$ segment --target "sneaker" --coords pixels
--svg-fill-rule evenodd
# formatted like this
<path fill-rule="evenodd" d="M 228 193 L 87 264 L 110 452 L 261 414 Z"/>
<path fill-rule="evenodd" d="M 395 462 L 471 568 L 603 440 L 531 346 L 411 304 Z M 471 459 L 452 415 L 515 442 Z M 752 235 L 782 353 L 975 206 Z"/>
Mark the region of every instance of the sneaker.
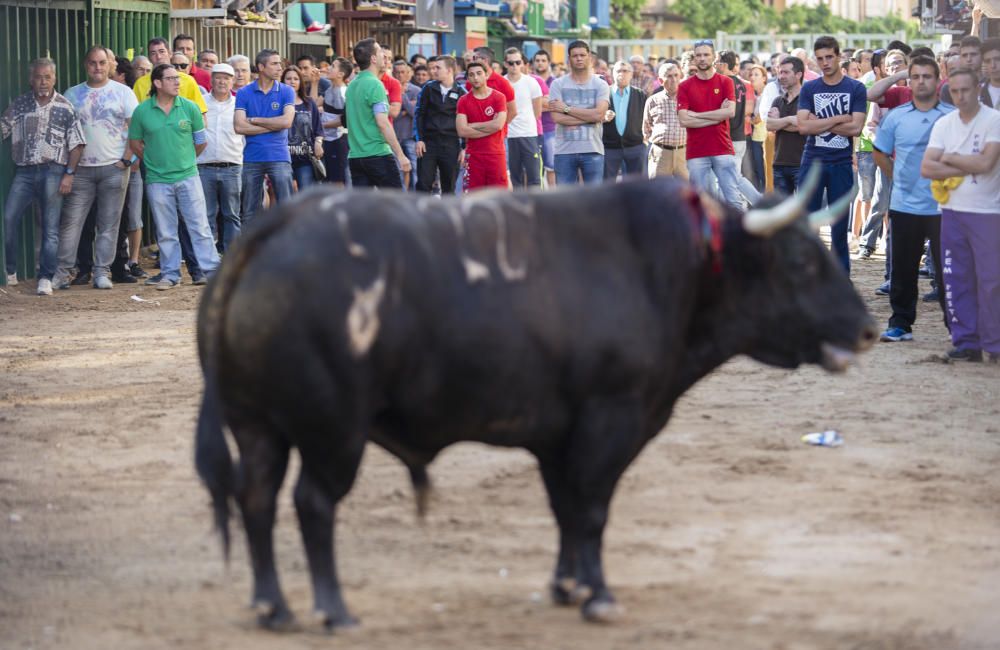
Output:
<path fill-rule="evenodd" d="M 883 342 L 889 342 L 912 341 L 913 337 L 912 333 L 904 330 L 898 327 L 888 329 L 880 335 L 879 340 Z"/>
<path fill-rule="evenodd" d="M 126 271 L 122 273 L 112 273 L 111 278 L 112 282 L 116 283 L 129 284 L 137 283 L 139 279 L 127 271 Z"/>
<path fill-rule="evenodd" d="M 69 290 L 71 286 L 70 278 L 67 276 L 55 283 L 54 287 L 60 290 Z"/>
<path fill-rule="evenodd" d="M 918 272 L 918 276 L 922 278 L 931 278 L 931 272 L 930 268 L 926 266 L 921 266 Z"/>
<path fill-rule="evenodd" d="M 192 284 L 196 286 L 202 286 L 207 285 L 208 280 L 206 274 L 199 274 L 192 277 Z"/>
<path fill-rule="evenodd" d="M 76 286 L 85 286 L 92 283 L 93 278 L 91 272 L 84 272 L 78 274 L 70 283 L 71 285 Z"/>
<path fill-rule="evenodd" d="M 156 289 L 160 291 L 164 291 L 172 289 L 176 287 L 180 283 L 178 282 L 163 278 L 154 284 Z M 148 280 L 146 284 L 149 284 Z"/>
<path fill-rule="evenodd" d="M 102 275 L 95 278 L 93 284 L 94 289 L 109 290 L 113 288 L 113 284 L 110 278 L 106 276 Z"/>
<path fill-rule="evenodd" d="M 51 279 L 43 279 L 38 280 L 37 287 L 37 295 L 52 295 L 53 291 L 53 287 Z"/>
<path fill-rule="evenodd" d="M 314 22 L 314 23 L 307 27 L 305 31 L 308 33 L 323 32 L 327 32 L 330 27 L 328 24 L 319 24 L 318 22 Z"/>
<path fill-rule="evenodd" d="M 872 258 L 874 251 L 869 248 L 863 247 L 857 257 L 857 259 L 862 260 L 868 260 Z"/>
<path fill-rule="evenodd" d="M 12 274 L 6 274 L 6 281 L 8 286 L 18 286 L 18 281 L 16 273 Z"/>
<path fill-rule="evenodd" d="M 983 361 L 983 355 L 981 350 L 965 348 L 952 348 L 946 355 L 949 360 L 956 361 L 981 362 Z"/>
<path fill-rule="evenodd" d="M 939 301 L 939 293 L 936 288 L 922 296 L 922 301 L 930 303 Z"/>
<path fill-rule="evenodd" d="M 128 271 L 133 277 L 143 279 L 149 277 L 147 273 L 141 267 L 138 262 L 133 262 L 128 265 Z"/>
<path fill-rule="evenodd" d="M 886 281 L 875 290 L 875 294 L 881 296 L 889 296 L 890 292 L 891 285 L 889 281 Z"/>
<path fill-rule="evenodd" d="M 145 285 L 150 286 L 154 286 L 158 284 L 162 279 L 162 274 L 157 274 L 148 278 L 144 283 Z"/>

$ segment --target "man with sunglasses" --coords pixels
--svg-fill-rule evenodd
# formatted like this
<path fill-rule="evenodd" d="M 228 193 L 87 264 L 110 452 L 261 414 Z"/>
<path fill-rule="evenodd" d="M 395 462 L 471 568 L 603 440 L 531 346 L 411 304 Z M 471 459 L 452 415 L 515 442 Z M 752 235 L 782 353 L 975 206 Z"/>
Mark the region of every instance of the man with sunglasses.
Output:
<path fill-rule="evenodd" d="M 541 113 L 542 89 L 534 77 L 527 73 L 524 56 L 518 48 L 510 47 L 504 53 L 504 61 L 507 72 L 506 78 L 514 90 L 517 115 L 509 124 L 507 138 L 508 166 L 513 188 L 541 186 L 541 162 L 538 132 Z"/>
<path fill-rule="evenodd" d="M 198 85 L 194 79 L 184 71 L 180 71 L 180 82 L 179 95 L 195 103 L 204 115 L 208 110 Z M 153 67 L 163 64 L 171 64 L 171 51 L 168 47 L 168 43 L 164 38 L 156 37 L 148 41 L 147 48 L 149 60 Z M 137 99 L 140 104 L 152 96 L 151 90 L 152 86 L 151 74 L 146 74 L 136 80 L 133 89 Z"/>
<path fill-rule="evenodd" d="M 185 34 L 179 34 L 172 40 L 172 48 L 173 52 L 183 54 L 189 61 L 189 67 L 181 70 L 193 77 L 197 84 L 207 92 L 211 92 L 212 88 L 212 84 L 211 75 L 208 69 L 200 68 L 197 64 L 195 42 L 192 36 Z"/>

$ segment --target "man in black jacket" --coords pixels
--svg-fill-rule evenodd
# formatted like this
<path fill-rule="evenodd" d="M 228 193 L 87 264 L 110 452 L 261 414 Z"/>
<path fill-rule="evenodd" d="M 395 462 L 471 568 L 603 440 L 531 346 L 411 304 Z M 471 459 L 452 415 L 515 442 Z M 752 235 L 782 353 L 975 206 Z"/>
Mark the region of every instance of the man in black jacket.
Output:
<path fill-rule="evenodd" d="M 440 173 L 440 185 L 442 196 L 454 194 L 455 184 L 463 153 L 455 125 L 457 101 L 466 91 L 454 81 L 457 68 L 456 60 L 450 56 L 439 56 L 431 64 L 434 68 L 432 74 L 433 80 L 424 85 L 418 97 L 414 122 L 414 136 L 416 140 L 417 170 L 417 191 L 431 193 L 436 174 Z"/>
<path fill-rule="evenodd" d="M 633 75 L 632 67 L 626 61 L 617 61 L 612 69 L 615 83 L 610 92 L 610 109 L 603 126 L 603 140 L 605 152 L 604 180 L 615 179 L 624 164 L 623 175 L 634 174 L 646 175 L 646 152 L 642 134 L 643 116 L 646 96 L 640 89 L 630 86 Z"/>

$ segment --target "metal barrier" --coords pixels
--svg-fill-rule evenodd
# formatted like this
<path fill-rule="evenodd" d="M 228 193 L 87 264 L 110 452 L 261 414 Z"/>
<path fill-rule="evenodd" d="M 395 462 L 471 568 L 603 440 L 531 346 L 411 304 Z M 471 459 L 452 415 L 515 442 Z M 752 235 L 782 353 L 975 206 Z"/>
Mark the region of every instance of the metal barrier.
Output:
<path fill-rule="evenodd" d="M 0 0 L 0 110 L 4 110 L 13 99 L 29 90 L 28 64 L 37 57 L 49 57 L 55 61 L 57 68 L 57 90 L 62 91 L 85 80 L 83 53 L 93 44 L 101 43 L 114 50 L 117 55 L 124 55 L 130 47 L 137 53 L 144 53 L 146 43 L 152 36 L 168 36 L 169 2 L 156 0 L 49 0 L 43 4 L 35 0 Z M 18 241 L 18 275 L 23 278 L 33 277 L 35 272 L 35 218 L 22 218 L 21 236 Z M 8 140 L 0 144 L 0 244 L 5 241 L 4 206 L 15 171 Z M 0 266 L 5 264 L 4 246 L 0 245 Z M 6 285 L 6 272 L 0 275 L 0 285 Z"/>

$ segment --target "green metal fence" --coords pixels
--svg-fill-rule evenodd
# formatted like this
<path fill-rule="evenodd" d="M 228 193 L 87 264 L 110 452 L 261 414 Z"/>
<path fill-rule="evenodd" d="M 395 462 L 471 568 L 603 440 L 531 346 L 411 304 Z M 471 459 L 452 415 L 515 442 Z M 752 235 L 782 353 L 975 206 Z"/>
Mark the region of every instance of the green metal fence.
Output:
<path fill-rule="evenodd" d="M 146 42 L 154 36 L 169 37 L 169 2 L 153 0 L 80 0 L 0 0 L 0 111 L 4 110 L 14 98 L 28 91 L 28 63 L 38 57 L 51 57 L 57 64 L 57 89 L 61 92 L 85 79 L 82 56 L 90 45 L 101 43 L 115 51 L 118 56 L 125 56 L 130 48 L 137 54 L 144 53 Z M 33 277 L 35 266 L 35 236 L 32 218 L 26 218 L 22 220 L 21 236 L 18 240 L 18 276 Z M 15 170 L 11 157 L 10 143 L 7 139 L 0 146 L 0 244 L 6 240 L 3 209 Z M 0 268 L 5 264 L 4 249 L 0 245 Z M 0 273 L 0 285 L 6 284 L 6 273 Z"/>

